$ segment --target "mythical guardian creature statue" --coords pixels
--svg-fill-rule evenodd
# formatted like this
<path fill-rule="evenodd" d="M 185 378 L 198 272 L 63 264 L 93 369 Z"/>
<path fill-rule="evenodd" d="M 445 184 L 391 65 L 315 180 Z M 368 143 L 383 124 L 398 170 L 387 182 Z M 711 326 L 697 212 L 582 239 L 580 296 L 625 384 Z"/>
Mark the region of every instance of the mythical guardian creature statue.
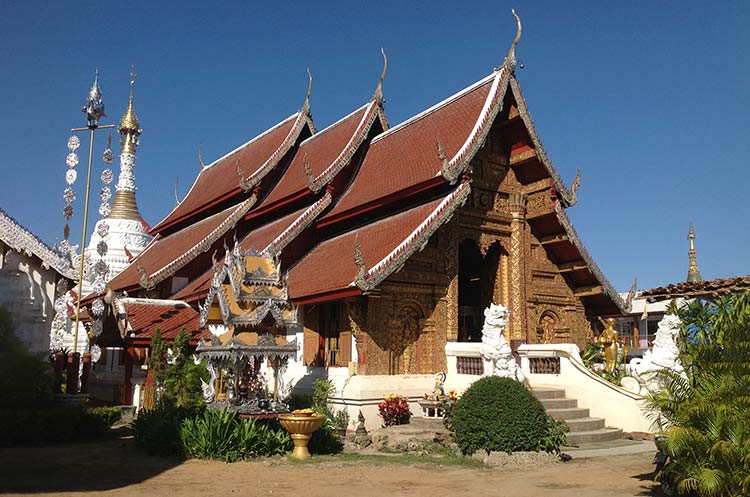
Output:
<path fill-rule="evenodd" d="M 524 381 L 523 373 L 516 363 L 510 346 L 502 332 L 508 323 L 509 310 L 503 306 L 490 303 L 489 307 L 484 312 L 485 320 L 482 332 L 482 343 L 480 349 L 484 364 L 484 376 L 496 376 L 513 378 L 520 382 Z"/>
<path fill-rule="evenodd" d="M 667 369 L 672 370 L 680 374 L 684 374 L 684 369 L 679 360 L 679 350 L 676 342 L 680 332 L 681 321 L 679 317 L 673 314 L 666 314 L 659 323 L 652 350 L 645 351 L 643 359 L 635 358 L 630 361 L 630 375 L 637 381 L 637 385 L 633 381 L 623 378 L 623 386 L 631 390 L 637 390 L 637 394 L 652 393 L 662 389 L 661 383 L 654 373 L 657 371 Z"/>

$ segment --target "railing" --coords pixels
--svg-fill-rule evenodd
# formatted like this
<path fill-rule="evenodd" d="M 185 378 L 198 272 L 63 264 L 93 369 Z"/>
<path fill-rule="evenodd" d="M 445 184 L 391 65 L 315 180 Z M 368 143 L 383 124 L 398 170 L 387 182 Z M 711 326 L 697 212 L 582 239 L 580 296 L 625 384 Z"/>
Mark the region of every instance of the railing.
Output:
<path fill-rule="evenodd" d="M 572 344 L 525 344 L 518 348 L 524 374 L 531 387 L 548 387 L 564 389 L 568 398 L 577 399 L 579 407 L 589 408 L 591 416 L 605 418 L 607 424 L 621 428 L 627 431 L 652 432 L 653 428 L 641 396 L 628 391 L 594 374 L 586 368 L 581 360 L 578 347 Z"/>
<path fill-rule="evenodd" d="M 561 370 L 560 359 L 559 357 L 529 357 L 529 369 L 532 374 L 560 374 Z"/>
<path fill-rule="evenodd" d="M 484 372 L 483 362 L 481 357 L 463 356 L 456 356 L 456 369 L 458 374 L 477 375 L 482 375 Z"/>

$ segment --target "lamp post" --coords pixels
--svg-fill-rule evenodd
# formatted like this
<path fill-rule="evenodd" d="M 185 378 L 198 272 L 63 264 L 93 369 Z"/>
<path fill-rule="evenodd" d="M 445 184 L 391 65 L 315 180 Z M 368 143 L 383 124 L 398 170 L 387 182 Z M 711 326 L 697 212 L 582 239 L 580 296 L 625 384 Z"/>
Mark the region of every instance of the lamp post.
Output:
<path fill-rule="evenodd" d="M 85 191 L 82 237 L 80 251 L 79 278 L 75 316 L 75 326 L 73 352 L 75 359 L 78 359 L 79 354 L 77 349 L 80 318 L 80 307 L 83 289 L 83 283 L 87 226 L 88 209 L 94 139 L 96 130 L 114 128 L 114 125 L 100 125 L 99 121 L 104 115 L 104 104 L 98 82 L 98 69 L 97 67 L 94 81 L 88 95 L 85 105 L 82 110 L 86 114 L 87 122 L 87 127 L 71 128 L 72 133 L 89 131 L 90 140 Z M 76 376 L 76 389 L 77 387 L 77 373 Z"/>

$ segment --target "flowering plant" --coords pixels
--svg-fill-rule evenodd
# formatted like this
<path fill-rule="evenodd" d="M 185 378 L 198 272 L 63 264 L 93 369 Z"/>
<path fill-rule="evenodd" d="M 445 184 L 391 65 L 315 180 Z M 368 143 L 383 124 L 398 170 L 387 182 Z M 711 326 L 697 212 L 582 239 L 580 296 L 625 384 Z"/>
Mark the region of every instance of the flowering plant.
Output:
<path fill-rule="evenodd" d="M 395 394 L 391 394 L 383 398 L 382 402 L 378 404 L 379 415 L 383 418 L 385 426 L 388 426 L 402 424 L 407 422 L 412 414 L 409 409 L 408 398 Z"/>

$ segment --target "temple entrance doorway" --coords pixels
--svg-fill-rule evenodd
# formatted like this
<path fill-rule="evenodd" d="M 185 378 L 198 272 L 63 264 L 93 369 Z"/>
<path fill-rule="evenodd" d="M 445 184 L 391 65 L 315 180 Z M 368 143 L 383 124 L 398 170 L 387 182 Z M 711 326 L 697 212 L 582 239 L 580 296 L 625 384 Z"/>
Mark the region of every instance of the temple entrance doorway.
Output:
<path fill-rule="evenodd" d="M 484 319 L 483 311 L 489 306 L 490 302 L 501 303 L 502 293 L 499 276 L 504 265 L 502 264 L 504 251 L 498 242 L 493 243 L 487 250 L 486 255 L 483 256 L 475 241 L 470 239 L 464 239 L 459 246 L 458 336 L 458 341 L 481 341 L 481 331 Z"/>

